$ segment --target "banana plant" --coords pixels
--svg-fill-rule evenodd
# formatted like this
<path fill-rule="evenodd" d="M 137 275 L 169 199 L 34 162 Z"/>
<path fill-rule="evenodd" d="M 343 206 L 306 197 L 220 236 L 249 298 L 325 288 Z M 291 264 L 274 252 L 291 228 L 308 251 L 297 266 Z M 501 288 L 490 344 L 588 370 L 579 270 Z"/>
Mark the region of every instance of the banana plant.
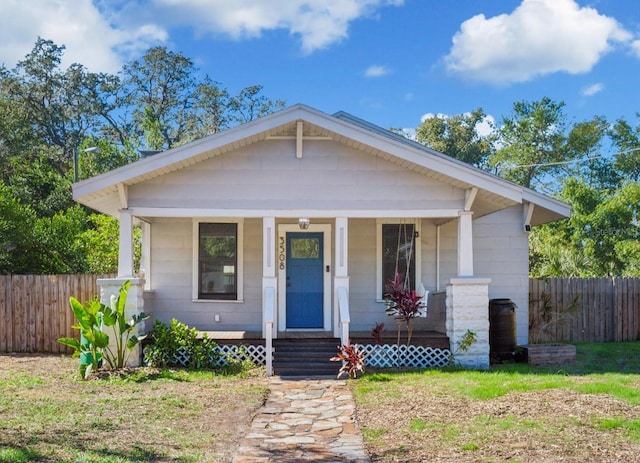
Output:
<path fill-rule="evenodd" d="M 112 369 L 118 369 L 123 368 L 126 364 L 131 350 L 147 336 L 145 335 L 137 335 L 137 325 L 150 317 L 146 313 L 135 314 L 127 320 L 125 312 L 128 291 L 130 287 L 130 281 L 127 280 L 120 289 L 118 296 L 112 295 L 110 299 L 110 306 L 103 306 L 103 325 L 111 328 L 114 335 L 114 346 L 107 346 L 104 351 L 104 356 Z"/>
<path fill-rule="evenodd" d="M 74 349 L 73 358 L 80 357 L 80 374 L 83 379 L 87 379 L 92 371 L 96 371 L 101 367 L 103 351 L 108 345 L 109 341 L 108 335 L 101 331 L 102 326 L 103 304 L 95 298 L 85 304 L 83 304 L 73 297 L 70 297 L 70 304 L 78 323 L 71 328 L 80 330 L 80 341 L 75 338 L 59 338 L 57 341 Z"/>

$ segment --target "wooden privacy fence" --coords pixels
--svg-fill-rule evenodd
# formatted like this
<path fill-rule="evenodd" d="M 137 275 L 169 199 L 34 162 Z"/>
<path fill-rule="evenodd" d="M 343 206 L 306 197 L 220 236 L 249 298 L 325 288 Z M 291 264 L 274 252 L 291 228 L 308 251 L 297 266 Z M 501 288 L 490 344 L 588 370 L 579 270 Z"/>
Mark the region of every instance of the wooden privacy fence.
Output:
<path fill-rule="evenodd" d="M 633 341 L 638 339 L 640 334 L 640 278 L 559 278 L 545 280 L 531 279 L 529 283 L 530 305 L 530 341 L 584 342 Z M 70 349 L 56 342 L 56 338 L 78 336 L 78 331 L 70 328 L 76 321 L 69 304 L 69 297 L 73 296 L 85 303 L 100 292 L 95 280 L 102 277 L 108 278 L 114 275 L 10 275 L 0 277 L 0 352 L 70 353 Z"/>
<path fill-rule="evenodd" d="M 531 279 L 529 283 L 529 324 L 530 342 L 548 341 L 567 342 L 584 342 L 633 341 L 638 340 L 640 333 L 640 278 L 556 278 L 544 280 Z"/>
<path fill-rule="evenodd" d="M 100 293 L 95 280 L 101 276 L 91 275 L 0 275 L 0 352 L 47 353 L 72 353 L 71 349 L 56 342 L 59 337 L 77 337 L 80 333 L 70 327 L 77 322 L 69 304 L 69 298 L 72 296 L 84 303 Z"/>

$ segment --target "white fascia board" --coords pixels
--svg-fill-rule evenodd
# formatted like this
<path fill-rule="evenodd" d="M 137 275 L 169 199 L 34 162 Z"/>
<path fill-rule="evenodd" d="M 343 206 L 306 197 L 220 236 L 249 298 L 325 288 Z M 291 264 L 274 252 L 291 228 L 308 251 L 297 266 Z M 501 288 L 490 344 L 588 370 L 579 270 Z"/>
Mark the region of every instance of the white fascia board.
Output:
<path fill-rule="evenodd" d="M 73 184 L 73 195 L 75 199 L 119 183 L 124 183 L 136 178 L 181 162 L 210 150 L 214 150 L 232 144 L 260 133 L 265 132 L 298 119 L 305 119 L 304 115 L 310 113 L 323 114 L 302 105 L 296 105 L 277 112 L 208 136 L 137 161 L 89 179 Z"/>
<path fill-rule="evenodd" d="M 256 218 L 267 217 L 290 218 L 308 217 L 312 219 L 317 218 L 339 217 L 356 218 L 376 218 L 380 217 L 391 218 L 405 218 L 409 217 L 430 218 L 455 218 L 459 216 L 460 209 L 445 209 L 403 210 L 394 209 L 390 210 L 298 210 L 238 209 L 220 209 L 186 208 L 138 207 L 133 206 L 127 209 L 132 215 L 142 217 L 165 217 L 186 218 L 197 217 L 201 218 L 212 217 L 233 217 Z"/>
<path fill-rule="evenodd" d="M 412 147 L 408 144 L 359 126 L 347 121 L 333 117 L 329 120 L 326 116 L 323 121 L 316 124 L 341 135 L 390 154 L 404 160 L 453 178 L 457 180 L 504 197 L 518 203 L 522 203 L 522 187 L 468 165 L 444 158 L 441 154 L 433 153 L 427 148 Z"/>

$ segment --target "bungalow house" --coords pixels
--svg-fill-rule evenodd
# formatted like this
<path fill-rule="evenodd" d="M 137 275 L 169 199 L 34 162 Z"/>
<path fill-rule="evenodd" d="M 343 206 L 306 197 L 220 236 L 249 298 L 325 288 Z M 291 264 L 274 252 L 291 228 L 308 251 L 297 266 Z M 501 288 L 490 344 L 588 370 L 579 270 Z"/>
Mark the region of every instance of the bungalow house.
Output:
<path fill-rule="evenodd" d="M 253 333 L 267 345 L 267 367 L 270 372 L 272 339 L 337 337 L 346 342 L 357 333 L 368 332 L 378 321 L 393 325 L 385 312 L 384 288 L 397 269 L 417 291 L 425 288 L 428 315 L 416 321 L 416 331 L 442 333 L 454 352 L 468 329 L 476 333 L 477 342 L 457 359 L 464 365 L 485 369 L 489 364 L 488 304 L 491 298 L 510 298 L 516 305 L 517 343 L 528 342 L 528 232 L 533 226 L 569 217 L 570 206 L 471 166 L 343 112 L 329 115 L 304 105 L 295 105 L 259 119 L 149 157 L 73 185 L 74 200 L 120 220 L 119 278 L 100 282 L 106 295 L 126 279 L 132 279 L 131 310 L 142 310 L 165 323 L 174 317 L 203 331 L 242 336 Z M 142 275 L 134 275 L 132 227 L 138 223 L 143 231 Z"/>

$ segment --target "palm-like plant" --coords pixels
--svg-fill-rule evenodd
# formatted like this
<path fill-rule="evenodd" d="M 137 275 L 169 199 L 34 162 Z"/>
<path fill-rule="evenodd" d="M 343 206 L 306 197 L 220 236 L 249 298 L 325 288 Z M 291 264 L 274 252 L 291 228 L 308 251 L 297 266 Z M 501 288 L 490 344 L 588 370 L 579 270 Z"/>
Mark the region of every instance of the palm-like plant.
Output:
<path fill-rule="evenodd" d="M 389 316 L 393 316 L 398 322 L 398 346 L 400 343 L 400 329 L 403 322 L 407 330 L 407 345 L 410 344 L 413 330 L 412 321 L 415 317 L 419 315 L 423 305 L 422 296 L 417 295 L 416 291 L 409 288 L 402 274 L 396 272 L 393 278 L 389 281 L 385 295 L 386 311 Z"/>

